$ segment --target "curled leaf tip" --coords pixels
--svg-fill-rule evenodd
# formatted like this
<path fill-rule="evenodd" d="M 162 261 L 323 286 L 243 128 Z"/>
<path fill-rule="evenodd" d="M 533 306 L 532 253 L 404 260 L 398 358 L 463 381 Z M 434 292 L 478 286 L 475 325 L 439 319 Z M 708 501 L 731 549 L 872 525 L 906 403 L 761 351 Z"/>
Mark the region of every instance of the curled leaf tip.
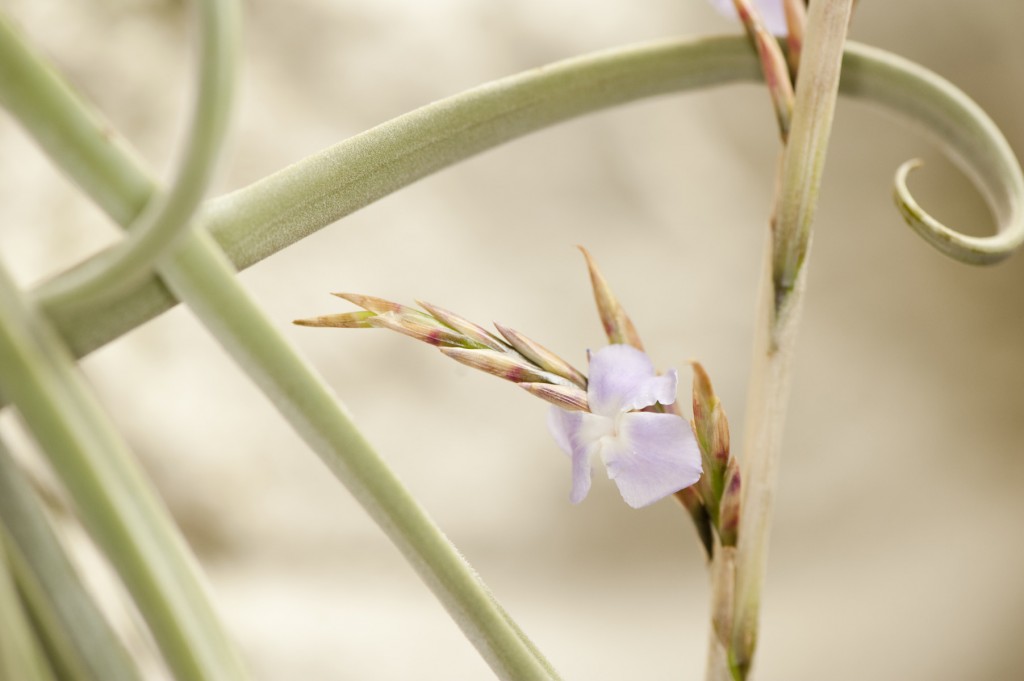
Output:
<path fill-rule="evenodd" d="M 911 194 L 907 182 L 910 173 L 924 165 L 920 159 L 912 159 L 902 164 L 896 172 L 894 180 L 894 200 L 906 223 L 927 242 L 944 254 L 960 262 L 973 265 L 989 265 L 998 263 L 1010 256 L 1024 241 L 1024 187 L 1019 178 L 1019 166 L 1013 184 L 1016 190 L 1013 194 L 1008 194 L 1005 206 L 993 205 L 998 221 L 997 234 L 981 237 L 966 235 L 948 227 L 925 211 Z"/>

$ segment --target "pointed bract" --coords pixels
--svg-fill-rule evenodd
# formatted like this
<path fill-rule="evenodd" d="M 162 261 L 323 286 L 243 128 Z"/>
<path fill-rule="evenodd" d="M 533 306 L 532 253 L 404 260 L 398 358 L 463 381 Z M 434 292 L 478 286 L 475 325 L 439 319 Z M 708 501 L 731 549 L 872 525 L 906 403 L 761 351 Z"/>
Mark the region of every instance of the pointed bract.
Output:
<path fill-rule="evenodd" d="M 693 377 L 693 405 L 694 429 L 699 443 L 708 460 L 710 470 L 723 471 L 729 458 L 730 440 L 727 417 L 713 388 L 709 377 L 700 363 L 692 361 Z"/>
<path fill-rule="evenodd" d="M 509 346 L 482 327 L 459 316 L 443 308 L 421 301 L 416 301 L 419 305 L 429 312 L 434 318 L 469 338 L 490 349 L 504 352 L 509 350 Z"/>
<path fill-rule="evenodd" d="M 478 344 L 455 331 L 443 325 L 427 315 L 415 311 L 414 315 L 407 312 L 387 312 L 368 318 L 367 322 L 371 327 L 387 328 L 435 346 L 442 346 L 466 348 L 477 348 Z"/>
<path fill-rule="evenodd" d="M 806 22 L 806 6 L 804 0 L 784 0 L 784 8 L 786 23 L 788 29 L 786 37 L 788 50 L 787 57 L 793 82 L 796 82 L 800 59 L 803 51 L 804 33 Z"/>
<path fill-rule="evenodd" d="M 766 25 L 764 11 L 767 7 L 763 0 L 754 4 L 749 0 L 732 0 L 736 12 L 744 24 L 749 37 L 757 50 L 763 73 L 775 110 L 782 139 L 787 140 L 794 104 L 794 91 L 789 68 L 778 41 Z M 781 0 L 775 0 L 770 6 L 773 29 L 777 29 L 779 23 L 784 28 L 786 24 Z M 719 6 L 725 2 L 718 2 Z"/>
<path fill-rule="evenodd" d="M 467 349 L 452 347 L 439 347 L 442 353 L 462 363 L 472 367 L 516 383 L 548 383 L 570 387 L 574 387 L 568 380 L 539 368 L 519 356 L 486 349 Z"/>
<path fill-rule="evenodd" d="M 689 513 L 697 531 L 699 539 L 705 550 L 708 561 L 714 557 L 714 541 L 711 521 L 707 507 L 702 498 L 697 485 L 693 485 L 677 491 L 674 496 Z"/>
<path fill-rule="evenodd" d="M 737 544 L 741 509 L 741 498 L 742 494 L 740 471 L 738 464 L 735 459 L 730 459 L 727 468 L 724 487 L 719 510 L 719 522 L 718 527 L 720 540 L 723 546 L 733 546 Z"/>
<path fill-rule="evenodd" d="M 612 292 L 610 287 L 598 268 L 590 254 L 584 247 L 578 246 L 586 261 L 590 276 L 595 300 L 602 323 L 610 344 L 626 344 L 642 351 L 644 347 L 632 322 Z"/>
<path fill-rule="evenodd" d="M 372 325 L 367 321 L 372 317 L 376 316 L 375 313 L 368 311 L 359 311 L 330 315 L 326 315 L 310 318 L 294 320 L 293 323 L 300 326 L 321 327 L 348 328 L 372 328 Z"/>
<path fill-rule="evenodd" d="M 525 382 L 517 384 L 528 392 L 556 406 L 569 411 L 578 411 L 585 412 L 589 411 L 586 392 L 577 387 L 569 387 L 544 383 Z"/>
<path fill-rule="evenodd" d="M 383 314 L 388 312 L 425 314 L 414 308 L 380 298 L 361 294 L 345 293 L 338 293 L 336 292 L 331 295 L 341 298 L 367 310 L 379 314 Z"/>
<path fill-rule="evenodd" d="M 587 379 L 583 374 L 552 352 L 519 332 L 495 322 L 495 326 L 504 338 L 510 343 L 512 347 L 525 357 L 544 369 L 565 378 L 584 389 L 587 387 Z"/>

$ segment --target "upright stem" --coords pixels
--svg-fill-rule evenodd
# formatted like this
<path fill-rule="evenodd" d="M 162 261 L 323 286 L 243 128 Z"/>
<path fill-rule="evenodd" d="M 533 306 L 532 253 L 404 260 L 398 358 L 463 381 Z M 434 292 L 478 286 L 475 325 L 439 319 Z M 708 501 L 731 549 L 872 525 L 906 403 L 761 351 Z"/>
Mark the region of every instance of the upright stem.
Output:
<path fill-rule="evenodd" d="M 790 372 L 802 308 L 807 270 L 803 267 L 781 311 L 774 313 L 775 287 L 773 283 L 771 263 L 766 259 L 762 267 L 755 344 L 755 353 L 747 399 L 747 423 L 743 442 L 744 460 L 743 500 L 735 571 L 734 615 L 730 645 L 730 665 L 736 678 L 746 678 L 756 645 L 761 590 L 763 585 L 774 500 L 780 462 L 782 436 L 790 388 Z"/>
<path fill-rule="evenodd" d="M 733 681 L 729 663 L 729 643 L 731 636 L 735 589 L 735 564 L 736 548 L 716 545 L 712 561 L 709 566 L 711 586 L 711 630 L 709 634 L 709 642 L 706 675 L 706 681 Z"/>
<path fill-rule="evenodd" d="M 806 40 L 790 136 L 784 154 L 770 243 L 763 263 L 751 381 L 749 389 L 743 463 L 743 500 L 736 559 L 735 603 L 728 661 L 735 679 L 746 679 L 756 646 L 760 600 L 767 560 L 768 543 L 781 450 L 782 433 L 790 386 L 791 367 L 806 282 L 806 258 L 810 245 L 811 230 L 838 91 L 841 60 L 853 0 L 821 0 L 810 5 Z"/>

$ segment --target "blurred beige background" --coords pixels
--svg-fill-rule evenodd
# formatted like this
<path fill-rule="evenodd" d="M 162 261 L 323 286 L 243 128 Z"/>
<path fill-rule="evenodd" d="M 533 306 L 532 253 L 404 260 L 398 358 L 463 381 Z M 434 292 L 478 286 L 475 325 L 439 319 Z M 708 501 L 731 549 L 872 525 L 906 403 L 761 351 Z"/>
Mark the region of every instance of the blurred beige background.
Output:
<path fill-rule="evenodd" d="M 290 319 L 348 309 L 327 292 L 341 290 L 436 302 L 480 322 L 500 319 L 583 366 L 585 349 L 603 343 L 576 243 L 590 247 L 638 325 L 657 364 L 680 367 L 693 356 L 706 365 L 731 416 L 735 439 L 741 434 L 755 282 L 777 145 L 766 94 L 745 86 L 643 102 L 562 125 L 470 160 L 357 213 L 245 272 L 243 281 L 330 382 L 380 451 L 568 680 L 699 679 L 703 674 L 708 590 L 702 558 L 688 520 L 671 501 L 633 512 L 603 483 L 579 507 L 568 504 L 569 468 L 545 430 L 543 405 L 503 382 L 478 375 L 405 338 L 377 332 L 292 328 Z M 822 200 L 790 412 L 757 665 L 758 679 L 1024 679 L 1024 536 L 1024 256 L 985 271 L 951 263 L 905 228 L 890 200 L 891 173 L 902 160 L 919 155 L 929 162 L 913 182 L 923 204 L 952 223 L 985 233 L 990 218 L 975 192 L 929 143 L 898 120 L 848 101 L 838 109 Z M 176 309 L 89 357 L 84 368 L 149 468 L 207 568 L 221 609 L 259 681 L 486 679 L 492 675 L 433 598 L 363 513 L 183 308 Z M 252 0 L 246 3 L 246 62 L 232 148 L 217 191 L 234 189 L 388 118 L 490 79 L 588 51 L 660 37 L 737 30 L 700 0 L 634 2 L 433 0 Z M 188 4 L 163 0 L 4 0 L 3 6 L 158 169 L 169 168 L 191 92 Z M 861 2 L 852 37 L 909 56 L 953 81 L 983 104 L 1018 151 L 1024 151 L 1024 6 L 1019 2 Z M 0 250 L 25 285 L 36 283 L 117 238 L 117 232 L 52 169 L 8 118 L 0 116 Z"/>

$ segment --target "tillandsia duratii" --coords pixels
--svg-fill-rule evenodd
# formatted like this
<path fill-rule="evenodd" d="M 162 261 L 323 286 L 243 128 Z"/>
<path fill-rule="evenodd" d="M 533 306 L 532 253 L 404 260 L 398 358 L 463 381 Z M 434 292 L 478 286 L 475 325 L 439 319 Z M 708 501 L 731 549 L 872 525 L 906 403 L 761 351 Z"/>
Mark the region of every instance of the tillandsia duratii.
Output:
<path fill-rule="evenodd" d="M 391 328 L 433 344 L 457 360 L 503 377 L 551 403 L 548 426 L 572 463 L 572 501 L 588 494 L 592 460 L 601 459 L 628 504 L 641 507 L 673 494 L 689 509 L 711 560 L 713 637 L 708 679 L 744 679 L 751 669 L 791 365 L 818 189 L 842 62 L 845 93 L 904 113 L 949 145 L 981 181 L 1000 227 L 995 237 L 969 237 L 945 228 L 914 203 L 905 184 L 914 163 L 903 165 L 896 178 L 897 204 L 910 225 L 944 253 L 973 264 L 996 263 L 1024 241 L 1024 179 L 1013 151 L 980 109 L 945 81 L 905 60 L 864 45 L 844 44 L 853 0 L 711 0 L 743 22 L 755 51 L 734 36 L 671 40 L 574 58 L 456 94 L 353 137 L 200 208 L 226 125 L 239 12 L 231 1 L 201 1 L 201 52 L 196 112 L 181 166 L 164 188 L 99 115 L 18 34 L 0 11 L 0 102 L 65 172 L 131 236 L 29 293 L 0 266 L 0 402 L 13 404 L 51 462 L 82 519 L 129 589 L 174 677 L 194 681 L 248 678 L 226 627 L 220 624 L 189 551 L 134 460 L 127 444 L 77 371 L 74 360 L 178 302 L 187 304 L 422 576 L 500 679 L 558 679 L 554 670 L 410 495 L 317 376 L 235 278 L 232 264 L 243 268 L 417 179 L 520 135 L 609 106 L 660 94 L 752 79 L 759 57 L 784 143 L 756 334 L 741 481 L 730 447 L 728 421 L 705 370 L 694 362 L 692 425 L 676 402 L 676 372 L 657 373 L 628 317 L 594 266 L 590 273 L 610 344 L 588 355 L 589 377 L 519 333 L 499 325 L 497 335 L 433 305 L 419 310 L 364 296 L 345 296 L 364 311 L 314 320 L 314 325 Z M 91 598 L 72 570 L 50 570 L 62 557 L 39 504 L 0 441 L 1 482 L 11 482 L 0 501 L 4 537 L 0 552 L 0 653 L 20 647 L 27 655 L 0 654 L 0 679 L 46 681 L 55 676 L 132 680 L 142 677 L 120 642 L 100 611 L 78 606 Z M 40 522 L 26 523 L 28 504 L 36 504 Z"/>
<path fill-rule="evenodd" d="M 438 347 L 442 353 L 466 365 L 508 380 L 551 404 L 547 423 L 557 444 L 570 457 L 572 472 L 571 502 L 582 502 L 590 489 L 592 463 L 601 461 L 627 504 L 637 509 L 674 494 L 693 516 L 703 545 L 710 555 L 714 545 L 711 528 L 717 530 L 721 545 L 735 544 L 738 523 L 740 482 L 738 468 L 730 456 L 727 420 L 702 366 L 694 361 L 693 402 L 694 423 L 687 422 L 676 401 L 677 371 L 656 372 L 633 324 L 586 249 L 582 249 L 587 262 L 599 314 L 610 345 L 588 353 L 589 377 L 549 350 L 518 331 L 495 322 L 498 335 L 443 308 L 420 301 L 421 310 L 371 296 L 346 293 L 333 294 L 359 306 L 363 310 L 296 320 L 302 326 L 346 328 L 387 328 Z"/>

